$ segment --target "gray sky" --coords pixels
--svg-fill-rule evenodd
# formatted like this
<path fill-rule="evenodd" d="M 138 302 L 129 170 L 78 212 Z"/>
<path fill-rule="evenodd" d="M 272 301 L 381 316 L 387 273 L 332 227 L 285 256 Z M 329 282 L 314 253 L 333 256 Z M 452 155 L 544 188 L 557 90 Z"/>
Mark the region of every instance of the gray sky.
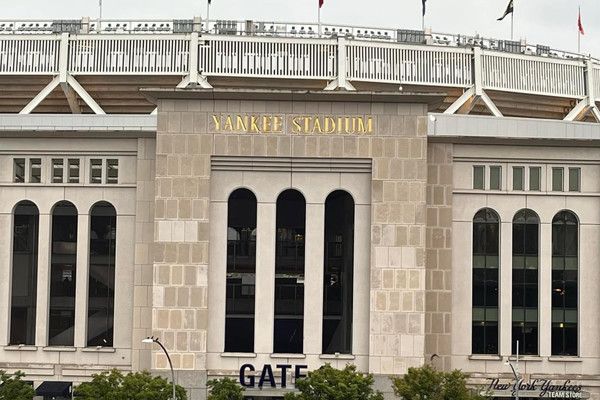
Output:
<path fill-rule="evenodd" d="M 514 26 L 514 39 L 525 38 L 529 44 L 545 44 L 556 50 L 577 51 L 577 6 L 581 6 L 585 35 L 581 37 L 581 51 L 600 59 L 600 0 L 514 0 L 515 7 Z M 473 35 L 477 33 L 483 36 L 510 40 L 510 16 L 503 21 L 496 21 L 503 13 L 509 0 L 427 0 L 426 26 L 435 32 Z M 333 23 L 388 28 L 421 29 L 421 0 L 326 0 L 321 12 L 321 18 L 324 23 Z M 318 0 L 212 0 L 210 19 L 302 22 L 316 22 Z M 103 0 L 103 18 L 126 19 L 184 19 L 206 14 L 207 0 Z M 99 0 L 2 0 L 11 6 L 3 7 L 0 19 L 74 19 L 86 16 L 97 19 L 99 12 Z"/>

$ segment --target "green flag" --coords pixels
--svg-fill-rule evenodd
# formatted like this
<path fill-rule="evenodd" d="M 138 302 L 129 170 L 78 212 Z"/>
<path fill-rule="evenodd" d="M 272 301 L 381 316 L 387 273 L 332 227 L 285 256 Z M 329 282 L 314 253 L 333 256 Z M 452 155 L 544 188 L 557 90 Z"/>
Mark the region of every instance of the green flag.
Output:
<path fill-rule="evenodd" d="M 513 8 L 513 0 L 510 0 L 508 5 L 504 13 L 501 18 L 496 19 L 499 21 L 504 19 L 508 14 L 513 13 L 514 9 Z"/>

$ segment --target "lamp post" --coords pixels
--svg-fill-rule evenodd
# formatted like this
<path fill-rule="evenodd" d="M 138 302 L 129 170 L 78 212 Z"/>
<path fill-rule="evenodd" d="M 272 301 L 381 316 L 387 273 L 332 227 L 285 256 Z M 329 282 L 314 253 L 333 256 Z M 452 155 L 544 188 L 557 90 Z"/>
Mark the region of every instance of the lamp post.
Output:
<path fill-rule="evenodd" d="M 509 359 L 503 364 L 508 365 L 510 366 L 515 378 L 515 400 L 519 400 L 519 387 L 520 385 L 518 368 L 519 352 L 519 341 L 517 340 L 516 365 L 516 370 L 513 366 Z"/>
<path fill-rule="evenodd" d="M 172 378 L 172 400 L 176 400 L 176 388 L 174 371 L 171 359 L 166 349 L 163 345 L 159 340 L 159 338 L 149 337 L 146 338 L 141 341 L 144 343 L 155 343 L 159 345 L 165 354 L 167 358 L 171 370 Z"/>

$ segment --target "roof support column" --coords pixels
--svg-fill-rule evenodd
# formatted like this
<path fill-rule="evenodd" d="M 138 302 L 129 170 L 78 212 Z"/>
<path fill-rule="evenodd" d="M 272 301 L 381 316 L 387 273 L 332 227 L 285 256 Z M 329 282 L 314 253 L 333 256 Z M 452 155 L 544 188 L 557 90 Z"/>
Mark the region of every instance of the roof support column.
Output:
<path fill-rule="evenodd" d="M 338 89 L 339 90 L 345 90 L 354 91 L 356 90 L 352 84 L 347 80 L 346 61 L 347 57 L 346 50 L 347 50 L 346 41 L 345 37 L 338 36 L 337 41 L 338 41 L 337 45 L 338 53 L 337 61 L 338 77 L 327 85 L 324 90 L 328 90 L 329 91 Z"/>
<path fill-rule="evenodd" d="M 58 76 L 55 76 L 53 80 L 20 111 L 19 114 L 30 114 L 59 84 L 65 95 L 72 113 L 77 114 L 81 114 L 81 108 L 77 100 L 75 93 L 91 108 L 94 113 L 99 114 L 106 114 L 103 110 L 97 103 L 77 81 L 68 72 L 69 38 L 69 33 L 62 33 L 61 36 L 59 54 L 59 65 Z"/>
<path fill-rule="evenodd" d="M 483 53 L 481 47 L 473 47 L 473 80 L 474 84 L 463 93 L 449 108 L 444 111 L 444 114 L 453 114 L 457 113 L 464 114 L 469 114 L 480 99 L 495 117 L 502 117 L 502 114 L 484 90 L 483 87 L 482 74 L 483 70 L 482 63 Z"/>
<path fill-rule="evenodd" d="M 199 32 L 192 32 L 190 38 L 189 61 L 188 60 L 189 74 L 183 78 L 181 82 L 177 86 L 177 88 L 185 88 L 189 86 L 199 86 L 205 89 L 213 89 L 212 85 L 208 82 L 207 78 L 199 73 L 199 65 L 198 60 L 199 54 L 198 50 L 199 42 Z"/>
<path fill-rule="evenodd" d="M 586 62 L 585 74 L 586 92 L 586 97 L 580 100 L 578 104 L 574 107 L 564 119 L 567 121 L 580 121 L 587 115 L 590 113 L 593 115 L 597 122 L 600 122 L 600 112 L 596 104 L 594 67 L 590 58 Z"/>

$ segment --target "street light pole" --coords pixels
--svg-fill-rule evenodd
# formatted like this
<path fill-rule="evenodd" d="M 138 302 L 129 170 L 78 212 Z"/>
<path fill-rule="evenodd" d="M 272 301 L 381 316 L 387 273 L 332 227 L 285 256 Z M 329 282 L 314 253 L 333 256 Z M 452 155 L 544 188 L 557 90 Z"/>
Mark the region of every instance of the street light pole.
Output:
<path fill-rule="evenodd" d="M 166 349 L 163 345 L 159 340 L 160 339 L 152 337 L 148 337 L 142 340 L 143 343 L 155 343 L 159 345 L 165 354 L 167 358 L 170 367 L 172 378 L 172 400 L 176 400 L 176 388 L 174 371 L 171 359 Z"/>
<path fill-rule="evenodd" d="M 519 390 L 520 382 L 518 369 L 519 353 L 519 342 L 517 339 L 516 365 L 516 369 L 515 369 L 509 359 L 504 363 L 510 366 L 513 373 L 515 377 L 515 400 L 519 400 Z"/>

